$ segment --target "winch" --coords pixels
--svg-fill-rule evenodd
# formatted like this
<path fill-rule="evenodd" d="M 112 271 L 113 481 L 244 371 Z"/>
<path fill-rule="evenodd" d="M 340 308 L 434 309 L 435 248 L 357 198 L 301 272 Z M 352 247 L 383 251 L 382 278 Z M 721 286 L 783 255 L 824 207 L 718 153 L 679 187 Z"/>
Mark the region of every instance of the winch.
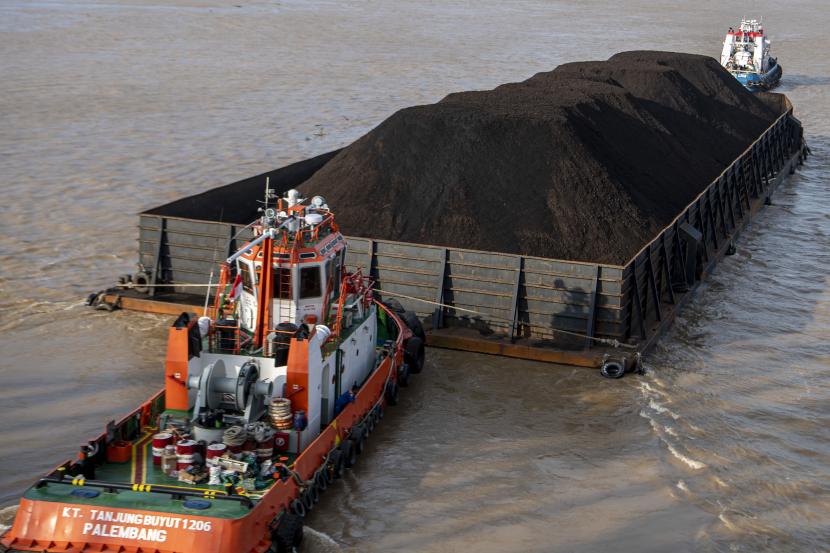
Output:
<path fill-rule="evenodd" d="M 255 361 L 247 361 L 242 365 L 237 373 L 234 368 L 227 368 L 221 359 L 207 366 L 200 375 L 193 375 L 188 378 L 188 388 L 198 390 L 191 420 L 195 421 L 205 412 L 221 409 L 227 412 L 240 412 L 247 423 L 254 422 L 260 419 L 267 409 L 267 402 L 273 392 L 273 382 L 259 380 L 259 370 Z"/>

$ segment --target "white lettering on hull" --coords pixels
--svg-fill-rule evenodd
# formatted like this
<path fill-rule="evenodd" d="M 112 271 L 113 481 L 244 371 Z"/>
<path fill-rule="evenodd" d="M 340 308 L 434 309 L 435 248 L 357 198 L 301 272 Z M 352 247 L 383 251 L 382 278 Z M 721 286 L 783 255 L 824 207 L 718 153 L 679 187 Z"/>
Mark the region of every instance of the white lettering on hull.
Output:
<path fill-rule="evenodd" d="M 210 532 L 213 521 L 163 515 L 157 515 L 95 509 L 89 509 L 87 517 L 81 508 L 64 508 L 62 512 L 63 518 L 85 518 L 92 522 L 84 522 L 82 529 L 82 534 L 91 536 L 163 543 L 168 539 L 168 529 L 180 529 L 184 530 Z"/>

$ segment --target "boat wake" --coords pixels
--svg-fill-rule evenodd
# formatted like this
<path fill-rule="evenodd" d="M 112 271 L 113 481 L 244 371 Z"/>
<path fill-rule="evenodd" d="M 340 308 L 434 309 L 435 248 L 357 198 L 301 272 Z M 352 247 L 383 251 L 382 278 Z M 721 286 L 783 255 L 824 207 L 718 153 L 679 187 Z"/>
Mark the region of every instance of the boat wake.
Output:
<path fill-rule="evenodd" d="M 680 436 L 674 426 L 680 422 L 681 416 L 660 403 L 654 396 L 661 395 L 645 381 L 641 385 L 641 391 L 647 406 L 640 410 L 640 416 L 648 420 L 651 427 L 657 437 L 666 447 L 668 451 L 673 457 L 693 470 L 700 470 L 707 466 L 704 462 L 694 459 L 680 451 L 682 445 L 678 443 Z M 662 417 L 668 424 L 657 420 Z M 671 420 L 664 418 L 668 416 Z"/>
<path fill-rule="evenodd" d="M 344 551 L 344 549 L 339 543 L 326 533 L 314 529 L 305 525 L 303 544 L 299 551 L 307 553 L 331 553 Z"/>
<path fill-rule="evenodd" d="M 0 509 L 0 535 L 6 532 L 11 526 L 18 508 L 18 505 L 13 505 Z"/>

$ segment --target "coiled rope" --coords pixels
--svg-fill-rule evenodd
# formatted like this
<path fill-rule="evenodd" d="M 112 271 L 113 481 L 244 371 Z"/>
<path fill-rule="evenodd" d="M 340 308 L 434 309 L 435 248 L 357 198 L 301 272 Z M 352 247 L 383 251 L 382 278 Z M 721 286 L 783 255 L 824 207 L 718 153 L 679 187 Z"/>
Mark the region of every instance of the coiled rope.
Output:
<path fill-rule="evenodd" d="M 247 438 L 247 430 L 241 426 L 232 426 L 223 432 L 223 442 L 229 446 L 239 446 L 243 445 Z"/>

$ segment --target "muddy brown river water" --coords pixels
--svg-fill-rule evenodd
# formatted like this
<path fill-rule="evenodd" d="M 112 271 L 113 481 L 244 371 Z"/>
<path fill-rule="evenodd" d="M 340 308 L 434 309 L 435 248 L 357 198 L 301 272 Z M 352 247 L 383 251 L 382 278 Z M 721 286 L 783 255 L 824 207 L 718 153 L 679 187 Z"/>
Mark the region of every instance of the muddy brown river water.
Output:
<path fill-rule="evenodd" d="M 135 268 L 138 211 L 344 145 L 404 106 L 438 100 L 451 91 L 496 86 L 569 61 L 603 58 L 625 49 L 662 49 L 718 55 L 724 30 L 749 11 L 744 3 L 643 1 L 605 2 L 305 0 L 36 1 L 4 0 L 0 7 L 0 506 L 12 504 L 32 479 L 74 453 L 80 442 L 160 387 L 167 318 L 126 312 L 107 314 L 83 307 L 83 297 Z M 717 552 L 817 552 L 830 550 L 830 172 L 830 18 L 824 1 L 760 2 L 750 7 L 763 17 L 785 75 L 780 91 L 792 98 L 814 155 L 775 195 L 774 205 L 760 213 L 738 243 L 738 254 L 724 261 L 647 360 L 648 374 L 608 382 L 592 371 L 430 349 L 427 366 L 374 435 L 358 467 L 330 491 L 308 519 L 304 552 L 525 552 Z M 10 523 L 11 507 L 0 510 L 0 524 Z"/>

